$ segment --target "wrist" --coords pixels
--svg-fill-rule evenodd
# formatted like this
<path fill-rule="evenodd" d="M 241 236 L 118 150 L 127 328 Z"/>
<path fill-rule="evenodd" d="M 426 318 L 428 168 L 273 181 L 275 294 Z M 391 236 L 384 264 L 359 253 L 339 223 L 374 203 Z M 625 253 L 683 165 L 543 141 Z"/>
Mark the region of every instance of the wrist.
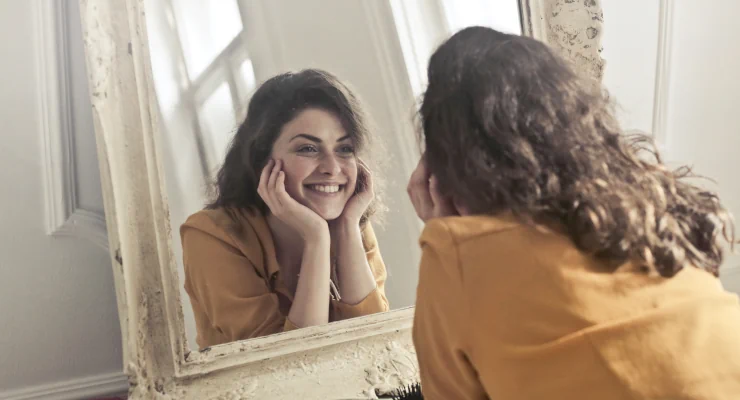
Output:
<path fill-rule="evenodd" d="M 303 234 L 303 239 L 306 246 L 313 246 L 325 244 L 330 244 L 331 240 L 331 237 L 328 224 L 325 220 L 323 223 L 315 228 Z"/>
<path fill-rule="evenodd" d="M 342 215 L 331 223 L 331 228 L 336 231 L 341 232 L 346 232 L 354 230 L 359 229 L 360 219 L 359 217 L 350 217 Z"/>

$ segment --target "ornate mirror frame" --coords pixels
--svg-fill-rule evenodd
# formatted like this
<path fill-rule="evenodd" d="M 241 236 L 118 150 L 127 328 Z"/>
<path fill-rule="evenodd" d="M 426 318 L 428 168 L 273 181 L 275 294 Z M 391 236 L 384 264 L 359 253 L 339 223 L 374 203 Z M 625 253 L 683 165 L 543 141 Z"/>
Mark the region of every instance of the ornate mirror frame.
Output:
<path fill-rule="evenodd" d="M 188 399 L 297 398 L 370 398 L 418 379 L 418 369 L 410 334 L 414 307 L 361 318 L 218 346 L 198 352 L 191 352 L 186 345 L 177 271 L 170 246 L 172 238 L 158 137 L 159 123 L 152 80 L 143 0 L 79 0 L 82 20 L 99 161 L 123 342 L 124 368 L 130 379 L 130 399 Z M 603 18 L 599 0 L 520 0 L 523 32 L 557 47 L 584 70 L 600 80 L 604 67 L 600 47 Z M 367 8 L 372 17 L 393 21 L 388 0 L 373 0 Z"/>

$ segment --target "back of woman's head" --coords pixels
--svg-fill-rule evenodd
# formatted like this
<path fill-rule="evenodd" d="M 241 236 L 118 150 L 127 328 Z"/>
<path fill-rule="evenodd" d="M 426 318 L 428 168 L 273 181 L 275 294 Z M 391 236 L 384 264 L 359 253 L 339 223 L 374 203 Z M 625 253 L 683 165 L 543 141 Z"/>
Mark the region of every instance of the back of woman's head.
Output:
<path fill-rule="evenodd" d="M 269 211 L 267 206 L 257 192 L 261 171 L 270 159 L 273 147 L 284 126 L 298 116 L 301 112 L 311 108 L 318 109 L 334 114 L 352 140 L 355 154 L 363 159 L 364 163 L 371 172 L 374 168 L 373 157 L 369 152 L 372 139 L 369 131 L 368 120 L 358 98 L 345 84 L 328 72 L 316 69 L 307 69 L 297 72 L 283 73 L 267 80 L 256 90 L 250 100 L 245 119 L 232 140 L 223 163 L 217 174 L 214 187 L 215 199 L 205 207 L 209 208 L 244 209 L 255 209 L 264 214 Z M 377 198 L 363 216 L 363 223 L 380 207 Z M 375 189 L 382 187 L 379 177 L 373 176 Z"/>
<path fill-rule="evenodd" d="M 565 60 L 544 44 L 531 38 L 506 34 L 484 27 L 471 27 L 458 32 L 438 48 L 431 58 L 428 70 L 429 83 L 420 111 L 424 139 L 426 164 L 439 181 L 442 192 L 454 195 L 457 201 L 473 213 L 494 215 L 509 211 L 524 221 L 554 223 L 560 226 L 580 249 L 614 266 L 632 260 L 654 269 L 664 276 L 671 276 L 689 264 L 717 274 L 723 257 L 721 240 L 734 241 L 733 221 L 715 195 L 685 182 L 689 170 L 668 171 L 645 139 L 630 139 L 622 134 L 605 91 L 598 85 L 579 76 Z M 656 157 L 642 157 L 640 150 L 646 150 Z"/>

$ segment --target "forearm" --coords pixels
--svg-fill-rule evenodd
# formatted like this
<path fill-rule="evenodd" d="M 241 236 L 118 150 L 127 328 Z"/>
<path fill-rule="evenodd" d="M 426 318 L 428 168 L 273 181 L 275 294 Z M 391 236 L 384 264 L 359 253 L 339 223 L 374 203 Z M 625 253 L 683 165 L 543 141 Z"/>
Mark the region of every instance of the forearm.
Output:
<path fill-rule="evenodd" d="M 337 253 L 337 279 L 342 302 L 349 304 L 357 304 L 368 296 L 376 287 L 375 278 L 368 263 L 367 257 L 362 240 L 362 233 L 358 223 L 341 221 L 336 221 L 333 227 Z"/>
<path fill-rule="evenodd" d="M 302 260 L 300 274 L 293 303 L 288 315 L 289 320 L 294 324 L 300 327 L 314 326 L 328 323 L 329 317 L 329 306 L 330 256 L 330 238 L 328 234 L 313 238 L 305 243 Z"/>

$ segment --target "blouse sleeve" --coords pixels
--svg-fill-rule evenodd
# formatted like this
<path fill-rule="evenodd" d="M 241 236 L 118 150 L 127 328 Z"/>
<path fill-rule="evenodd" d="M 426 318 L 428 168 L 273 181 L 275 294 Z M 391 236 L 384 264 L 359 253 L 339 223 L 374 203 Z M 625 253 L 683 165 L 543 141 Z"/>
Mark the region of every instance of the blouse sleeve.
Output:
<path fill-rule="evenodd" d="M 193 301 L 197 302 L 207 318 L 199 318 L 210 322 L 211 327 L 198 327 L 199 332 L 205 329 L 214 329 L 222 335 L 225 342 L 247 339 L 276 333 L 296 328 L 280 313 L 277 295 L 271 292 L 264 279 L 258 275 L 256 268 L 240 251 L 231 244 L 228 235 L 206 216 L 200 216 L 192 223 L 186 223 L 181 230 L 186 286 Z"/>

